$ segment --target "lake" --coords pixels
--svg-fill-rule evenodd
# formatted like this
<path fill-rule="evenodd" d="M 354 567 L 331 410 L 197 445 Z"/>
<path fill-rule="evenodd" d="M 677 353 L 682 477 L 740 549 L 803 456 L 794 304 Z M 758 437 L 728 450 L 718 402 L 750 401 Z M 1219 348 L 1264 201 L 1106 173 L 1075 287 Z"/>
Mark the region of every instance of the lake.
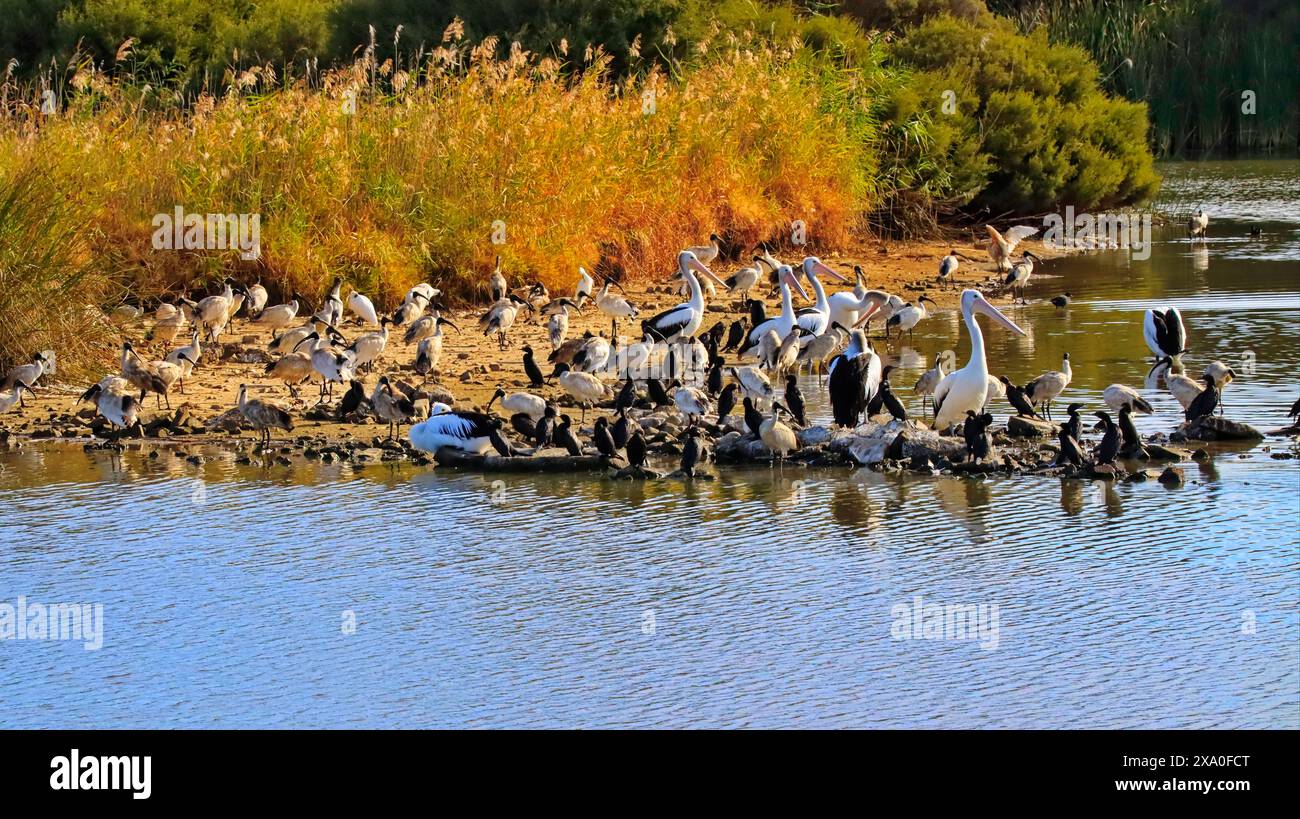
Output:
<path fill-rule="evenodd" d="M 206 447 L 206 464 L 130 448 L 120 456 L 47 442 L 0 453 L 0 603 L 101 603 L 102 648 L 87 651 L 79 641 L 0 641 L 0 727 L 998 727 L 1300 728 L 1300 618 L 1297 614 L 1300 464 L 1290 439 L 1273 437 L 1256 446 L 1216 446 L 1213 460 L 1188 464 L 1185 487 L 1025 477 L 981 480 L 836 470 L 725 468 L 715 481 L 617 483 L 590 476 L 482 476 L 408 466 L 238 465 L 233 452 Z M 1188 327 L 1190 373 L 1218 358 L 1239 371 L 1224 395 L 1227 416 L 1268 430 L 1282 426 L 1300 390 L 1300 162 L 1292 160 L 1167 164 L 1160 207 L 1181 218 L 1158 230 L 1149 260 L 1123 250 L 1082 254 L 1041 264 L 1026 291 L 1032 304 L 1007 310 L 1030 336 L 986 330 L 991 370 L 1021 383 L 1071 355 L 1075 379 L 1063 397 L 1101 409 L 1100 390 L 1117 381 L 1142 390 L 1156 413 L 1138 420 L 1143 433 L 1171 432 L 1181 417 L 1175 400 L 1143 379 L 1151 363 L 1140 325 L 1147 306 L 1178 306 Z M 899 369 L 892 382 L 915 412 L 910 386 L 941 348 L 969 354 L 950 310 L 922 322 L 914 341 L 876 344 Z M 1191 244 L 1180 221 L 1201 206 L 1211 215 L 1209 240 Z M 803 379 L 816 418 L 830 416 L 813 378 Z M 1068 289 L 1075 301 L 1060 312 L 1046 300 Z"/>

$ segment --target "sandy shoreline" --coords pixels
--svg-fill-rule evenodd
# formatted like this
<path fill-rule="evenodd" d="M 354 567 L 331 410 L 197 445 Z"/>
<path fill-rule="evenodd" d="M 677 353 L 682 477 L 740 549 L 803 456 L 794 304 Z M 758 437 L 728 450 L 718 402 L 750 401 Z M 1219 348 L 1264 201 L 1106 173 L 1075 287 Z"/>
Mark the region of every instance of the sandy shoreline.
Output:
<path fill-rule="evenodd" d="M 256 328 L 241 317 L 222 338 L 225 358 L 211 351 L 185 384 L 184 394 L 172 391 L 170 411 L 156 406 L 156 395 L 149 395 L 140 418 L 146 427 L 162 428 L 164 419 L 180 420 L 167 426 L 161 437 L 210 443 L 237 438 L 220 429 L 202 430 L 237 406 L 239 384 L 249 384 L 252 397 L 269 398 L 289 408 L 295 417 L 294 433 L 276 432 L 276 441 L 308 436 L 333 442 L 366 441 L 388 434 L 386 425 L 376 423 L 340 423 L 303 417 L 317 402 L 316 382 L 302 386 L 298 400 L 290 399 L 284 384 L 264 373 L 270 332 Z M 453 394 L 457 409 L 483 408 L 498 385 L 508 391 L 524 389 L 552 401 L 565 397 L 558 383 L 530 389 L 522 367 L 521 347 L 532 344 L 544 371 L 549 374 L 545 317 L 534 316 L 513 327 L 506 351 L 498 351 L 495 338 L 484 337 L 476 328 L 482 305 L 451 310 L 447 315 L 462 329 L 460 334 L 447 329 L 439 374 L 428 379 Z M 962 287 L 982 288 L 994 303 L 1009 303 L 1010 297 L 993 286 L 994 266 L 982 248 L 957 243 L 957 251 L 981 263 L 962 262 L 947 288 L 936 287 L 937 264 L 953 245 L 937 241 L 888 243 L 874 242 L 852 252 L 823 256 L 823 261 L 852 280 L 854 264 L 863 266 L 869 287 L 889 291 L 909 301 L 924 292 L 943 309 L 954 309 Z M 84 438 L 91 434 L 92 405 L 76 401 L 88 384 L 63 383 L 57 373 L 26 398 L 26 409 L 0 416 L 0 428 L 13 437 Z M 363 378 L 368 393 L 383 373 L 419 386 L 424 380 L 411 369 L 417 347 L 404 345 L 399 330 L 392 335 L 375 368 Z M 666 281 L 626 285 L 626 296 L 646 317 L 684 300 Z M 188 342 L 183 334 L 168 346 L 144 340 L 153 324 L 152 312 L 122 328 L 124 338 L 130 339 L 145 358 L 153 360 Z M 569 339 L 588 331 L 610 333 L 609 318 L 591 307 L 570 318 Z M 721 292 L 711 305 L 704 326 L 735 319 L 734 297 Z M 341 329 L 349 340 L 376 327 L 362 328 L 348 311 Z M 1063 254 L 1031 241 L 1023 244 L 1046 259 Z M 744 264 L 726 261 L 712 268 L 723 278 Z M 636 333 L 634 322 L 623 322 L 620 331 Z M 769 314 L 779 310 L 779 301 L 768 298 Z M 251 444 L 256 434 L 245 430 L 240 438 Z M 106 364 L 104 375 L 115 374 L 118 368 Z M 830 293 L 849 285 L 827 284 Z M 336 385 L 335 402 L 344 391 Z"/>

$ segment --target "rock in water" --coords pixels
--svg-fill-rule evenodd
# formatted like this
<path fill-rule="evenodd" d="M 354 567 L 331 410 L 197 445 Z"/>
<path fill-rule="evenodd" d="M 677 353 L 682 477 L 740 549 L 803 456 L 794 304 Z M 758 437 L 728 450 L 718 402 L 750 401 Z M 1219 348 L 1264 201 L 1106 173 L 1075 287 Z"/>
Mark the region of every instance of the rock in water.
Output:
<path fill-rule="evenodd" d="M 1163 471 L 1158 478 L 1159 482 L 1168 487 L 1180 487 L 1184 485 L 1185 481 L 1185 476 L 1183 470 L 1174 466 L 1170 466 Z"/>
<path fill-rule="evenodd" d="M 1008 416 L 1007 427 L 1007 433 L 1012 436 L 1026 438 L 1033 438 L 1049 436 L 1053 436 L 1058 432 L 1055 424 L 1044 420 L 1015 415 Z"/>
<path fill-rule="evenodd" d="M 1250 425 L 1218 416 L 1205 416 L 1192 422 L 1185 427 L 1184 431 L 1188 438 L 1196 440 L 1248 440 L 1261 439 L 1265 436 L 1259 431 Z"/>

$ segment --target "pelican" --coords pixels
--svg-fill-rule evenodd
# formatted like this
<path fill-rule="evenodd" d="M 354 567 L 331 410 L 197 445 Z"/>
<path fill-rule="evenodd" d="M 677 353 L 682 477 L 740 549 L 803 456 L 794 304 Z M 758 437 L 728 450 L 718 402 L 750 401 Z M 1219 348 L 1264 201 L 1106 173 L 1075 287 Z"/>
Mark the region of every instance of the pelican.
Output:
<path fill-rule="evenodd" d="M 830 325 L 838 324 L 847 329 L 855 328 L 865 323 L 878 311 L 883 310 L 893 297 L 881 290 L 867 290 L 860 284 L 851 291 L 841 291 L 830 296 L 828 300 L 830 307 Z"/>
<path fill-rule="evenodd" d="M 1186 351 L 1186 332 L 1178 309 L 1171 307 L 1163 311 L 1147 309 L 1144 316 L 1144 338 L 1148 347 L 1156 358 L 1156 362 L 1147 375 L 1152 374 L 1161 363 L 1169 364 L 1171 370 L 1176 363 L 1181 368 L 1181 357 Z"/>
<path fill-rule="evenodd" d="M 1103 400 L 1112 411 L 1118 413 L 1124 404 L 1129 404 L 1133 410 L 1148 415 L 1153 413 L 1153 408 L 1136 390 L 1121 384 L 1116 383 L 1108 386 L 1103 392 Z"/>
<path fill-rule="evenodd" d="M 509 413 L 525 413 L 535 422 L 544 415 L 547 405 L 544 399 L 536 395 L 524 392 L 506 393 L 503 388 L 498 387 L 487 404 L 487 410 L 491 409 L 493 403 L 500 399 L 501 407 Z"/>
<path fill-rule="evenodd" d="M 905 330 L 909 333 L 909 341 L 911 340 L 914 329 L 917 324 L 928 316 L 928 312 L 925 306 L 925 301 L 937 307 L 935 302 L 927 296 L 921 295 L 917 300 L 916 304 L 907 303 L 886 322 L 886 333 L 888 337 L 889 327 L 897 327 L 901 338 L 901 332 Z"/>
<path fill-rule="evenodd" d="M 1004 287 L 1012 291 L 1013 295 L 1018 291 L 1021 303 L 1027 303 L 1024 297 L 1024 289 L 1032 274 L 1035 261 L 1042 261 L 1036 255 L 1027 250 L 1023 252 L 1022 259 L 1013 265 L 1004 280 Z"/>
<path fill-rule="evenodd" d="M 1027 335 L 1024 331 L 994 307 L 976 289 L 963 290 L 961 301 L 962 315 L 971 339 L 971 358 L 964 367 L 949 374 L 937 386 L 934 393 L 935 413 L 934 429 L 946 429 L 964 420 L 967 410 L 982 411 L 988 396 L 989 386 L 988 381 L 989 375 L 982 332 L 975 317 L 975 313 L 982 313 L 1004 328 L 1021 336 Z"/>
<path fill-rule="evenodd" d="M 856 427 L 862 415 L 879 389 L 882 378 L 882 365 L 879 357 L 872 348 L 863 330 L 852 330 L 846 351 L 831 361 L 828 387 L 834 420 L 837 425 L 843 427 Z"/>
<path fill-rule="evenodd" d="M 140 407 L 139 403 L 133 396 L 107 390 L 100 384 L 95 384 L 80 396 L 79 402 L 93 402 L 98 413 L 114 427 L 124 429 L 136 426 L 139 422 L 138 414 Z"/>
<path fill-rule="evenodd" d="M 612 325 L 612 337 L 618 338 L 617 323 L 619 318 L 635 318 L 638 314 L 638 309 L 624 297 L 612 294 L 608 291 L 613 282 L 609 277 L 605 277 L 604 284 L 595 299 L 598 310 L 611 317 Z M 622 291 L 621 285 L 616 285 Z"/>
<path fill-rule="evenodd" d="M 294 428 L 292 417 L 287 409 L 272 402 L 247 398 L 247 385 L 240 384 L 237 402 L 239 411 L 259 433 L 262 447 L 269 447 L 271 440 L 271 430 L 278 428 L 290 433 Z"/>
<path fill-rule="evenodd" d="M 739 351 L 739 355 L 753 354 L 761 338 L 769 331 L 775 331 L 779 338 L 785 338 L 798 321 L 792 302 L 791 290 L 795 290 L 805 299 L 810 298 L 788 265 L 781 265 L 778 269 L 778 279 L 781 290 L 782 311 L 779 315 L 757 324 L 748 333 L 746 342 Z"/>
<path fill-rule="evenodd" d="M 358 291 L 354 290 L 349 294 L 347 305 L 352 313 L 360 318 L 368 325 L 379 325 L 380 321 L 373 303 L 370 299 Z"/>
<path fill-rule="evenodd" d="M 431 415 L 428 419 L 413 426 L 408 430 L 408 438 L 414 448 L 434 454 L 444 447 L 472 454 L 482 454 L 493 448 L 504 457 L 512 453 L 500 432 L 503 423 L 501 419 L 487 414 L 455 410 Z"/>
<path fill-rule="evenodd" d="M 1011 228 L 1004 234 L 1000 233 L 992 225 L 986 225 L 986 230 L 989 236 L 988 254 L 997 266 L 998 271 L 1010 269 L 1011 259 L 1016 246 L 1023 240 L 1037 233 L 1039 229 L 1028 226 L 1016 226 Z"/>
<path fill-rule="evenodd" d="M 485 337 L 495 332 L 497 336 L 499 349 L 506 349 L 508 332 L 515 322 L 519 311 L 523 309 L 532 310 L 531 304 L 511 293 L 507 298 L 499 301 L 479 318 L 479 325 Z"/>
<path fill-rule="evenodd" d="M 694 336 L 705 316 L 705 305 L 701 282 L 709 280 L 726 286 L 691 250 L 684 250 L 677 255 L 678 273 L 689 287 L 691 297 L 687 302 L 666 310 L 651 318 L 643 321 L 641 325 L 644 332 L 659 340 L 670 343 Z"/>
<path fill-rule="evenodd" d="M 1072 371 L 1068 353 L 1064 353 L 1060 371 L 1049 371 L 1030 381 L 1025 387 L 1025 391 L 1028 398 L 1033 404 L 1043 408 L 1047 418 L 1051 421 L 1050 405 L 1072 381 Z"/>
<path fill-rule="evenodd" d="M 1188 218 L 1188 229 L 1189 237 L 1194 239 L 1198 236 L 1203 239 L 1206 237 L 1208 227 L 1209 217 L 1202 209 L 1198 209 L 1197 214 Z"/>
<path fill-rule="evenodd" d="M 700 246 L 687 247 L 687 251 L 693 253 L 702 264 L 708 266 L 720 257 L 720 239 L 716 233 L 709 236 L 709 244 Z M 709 297 L 715 296 L 716 292 L 713 281 L 707 279 L 701 282 L 703 288 Z M 678 292 L 682 294 L 690 293 L 689 283 L 684 276 Z M 726 286 L 720 279 L 717 283 L 722 283 Z"/>
<path fill-rule="evenodd" d="M 783 462 L 790 451 L 797 448 L 797 438 L 793 430 L 787 425 L 781 422 L 779 417 L 782 412 L 790 414 L 780 403 L 774 403 L 772 409 L 772 415 L 763 421 L 759 430 L 759 436 L 763 443 L 776 457 L 778 462 Z"/>
<path fill-rule="evenodd" d="M 956 354 L 951 350 L 944 350 L 935 355 L 935 365 L 920 376 L 914 386 L 914 393 L 923 398 L 923 413 L 928 411 L 935 389 L 949 371 L 956 367 Z"/>
<path fill-rule="evenodd" d="M 560 384 L 567 393 L 579 403 L 582 409 L 582 416 L 581 423 L 585 423 L 585 411 L 589 405 L 593 405 L 609 392 L 603 382 L 595 376 L 588 373 L 572 371 L 568 364 L 556 364 L 554 375 L 559 378 Z"/>
<path fill-rule="evenodd" d="M 575 293 L 574 300 L 576 307 L 580 308 L 585 302 L 593 297 L 594 289 L 594 280 L 584 267 L 578 266 L 579 277 L 575 287 Z"/>
<path fill-rule="evenodd" d="M 800 342 L 800 346 L 806 346 L 813 338 L 822 334 L 830 325 L 830 306 L 824 289 L 819 279 L 819 275 L 826 275 L 839 282 L 847 282 L 846 278 L 826 265 L 818 257 L 808 256 L 802 262 L 802 273 L 813 288 L 815 300 L 814 306 L 798 310 L 796 321 L 806 332 L 806 338 Z"/>
<path fill-rule="evenodd" d="M 489 288 L 492 300 L 495 303 L 499 302 L 505 298 L 508 290 L 508 284 L 501 270 L 501 259 L 499 253 L 495 258 L 495 263 L 494 270 L 489 279 Z"/>

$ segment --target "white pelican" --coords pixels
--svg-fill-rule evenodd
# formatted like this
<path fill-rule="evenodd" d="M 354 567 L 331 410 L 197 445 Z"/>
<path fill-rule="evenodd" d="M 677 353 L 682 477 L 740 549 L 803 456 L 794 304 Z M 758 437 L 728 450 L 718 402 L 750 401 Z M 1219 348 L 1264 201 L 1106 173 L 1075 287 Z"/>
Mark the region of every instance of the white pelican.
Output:
<path fill-rule="evenodd" d="M 824 288 L 819 279 L 819 275 L 826 275 L 839 282 L 847 282 L 846 278 L 826 265 L 818 257 L 808 256 L 803 261 L 801 266 L 803 275 L 813 287 L 815 302 L 813 306 L 799 310 L 796 315 L 796 321 L 806 332 L 799 343 L 800 347 L 805 346 L 815 337 L 823 334 L 830 325 L 831 309 Z M 788 330 L 783 338 L 789 338 Z"/>
<path fill-rule="evenodd" d="M 1112 411 L 1118 413 L 1125 404 L 1129 404 L 1133 410 L 1145 414 L 1152 414 L 1153 410 L 1150 404 L 1136 390 L 1121 384 L 1116 383 L 1108 386 L 1103 392 L 1103 400 Z"/>
<path fill-rule="evenodd" d="M 1181 357 L 1186 351 L 1186 333 L 1180 313 L 1176 308 L 1170 307 L 1163 311 L 1147 309 L 1144 316 L 1144 339 L 1157 360 L 1148 375 L 1154 372 L 1161 363 L 1169 364 L 1172 370 L 1175 364 L 1181 369 Z"/>
<path fill-rule="evenodd" d="M 997 270 L 1007 270 L 1011 265 L 1011 258 L 1016 246 L 1023 240 L 1037 233 L 1039 229 L 1028 226 L 1016 226 L 1011 228 L 1004 234 L 1000 233 L 992 225 L 986 225 L 986 230 L 989 236 L 988 254 L 997 266 Z M 963 422 L 965 417 L 963 412 Z"/>
<path fill-rule="evenodd" d="M 259 433 L 262 446 L 269 447 L 271 440 L 271 430 L 278 428 L 290 433 L 294 428 L 292 417 L 287 409 L 273 402 L 247 398 L 247 385 L 241 383 L 237 401 L 240 412 Z"/>
<path fill-rule="evenodd" d="M 778 269 L 777 275 L 781 290 L 782 309 L 780 314 L 757 324 L 749 331 L 745 343 L 738 352 L 739 356 L 753 355 L 760 340 L 769 331 L 775 331 L 779 339 L 786 337 L 798 321 L 792 302 L 791 290 L 795 290 L 805 299 L 810 298 L 789 266 L 783 264 Z"/>
<path fill-rule="evenodd" d="M 935 413 L 934 428 L 942 430 L 964 421 L 968 410 L 982 412 L 989 390 L 989 375 L 983 335 L 974 313 L 983 313 L 1006 329 L 1021 336 L 1027 335 L 1024 331 L 994 307 L 976 289 L 963 290 L 961 301 L 962 315 L 971 339 L 971 358 L 964 367 L 949 374 L 937 386 L 934 393 Z"/>
<path fill-rule="evenodd" d="M 1072 379 L 1072 370 L 1069 359 L 1069 353 L 1063 353 L 1061 370 L 1047 372 L 1030 381 L 1024 388 L 1027 397 L 1031 403 L 1044 409 L 1046 417 L 1051 420 L 1050 408 L 1052 401 L 1056 399 L 1070 383 Z"/>
<path fill-rule="evenodd" d="M 370 299 L 354 289 L 348 298 L 347 307 L 368 325 L 372 326 L 380 324 L 374 304 Z"/>
<path fill-rule="evenodd" d="M 535 421 L 541 418 L 545 412 L 547 404 L 545 400 L 539 396 L 530 393 L 522 392 L 507 393 L 499 386 L 489 401 L 486 409 L 490 410 L 493 403 L 499 399 L 503 409 L 512 414 L 519 413 L 527 414 Z"/>
<path fill-rule="evenodd" d="M 882 290 L 866 290 L 860 268 L 855 268 L 855 273 L 858 277 L 858 284 L 852 291 L 842 291 L 831 295 L 828 300 L 830 308 L 830 325 L 838 324 L 847 329 L 855 328 L 866 321 L 889 301 L 890 295 Z"/>
<path fill-rule="evenodd" d="M 928 301 L 931 304 L 937 306 L 935 302 L 927 296 L 921 295 L 917 300 L 916 304 L 906 303 L 903 308 L 894 313 L 886 323 L 886 337 L 890 327 L 897 327 L 901 338 L 901 332 L 905 330 L 909 333 L 909 340 L 911 339 L 915 326 L 929 315 L 924 303 Z"/>
<path fill-rule="evenodd" d="M 687 302 L 668 309 L 649 319 L 644 320 L 641 325 L 644 332 L 659 340 L 670 343 L 694 336 L 705 316 L 705 304 L 701 281 L 711 280 L 726 287 L 725 283 L 709 270 L 691 250 L 684 250 L 677 255 L 678 273 L 688 285 L 691 295 Z"/>
<path fill-rule="evenodd" d="M 415 449 L 435 454 L 444 447 L 472 454 L 482 454 L 493 448 L 502 455 L 509 456 L 512 452 L 500 433 L 502 419 L 487 414 L 455 410 L 433 414 L 426 420 L 411 427 L 408 432 L 408 438 Z"/>

